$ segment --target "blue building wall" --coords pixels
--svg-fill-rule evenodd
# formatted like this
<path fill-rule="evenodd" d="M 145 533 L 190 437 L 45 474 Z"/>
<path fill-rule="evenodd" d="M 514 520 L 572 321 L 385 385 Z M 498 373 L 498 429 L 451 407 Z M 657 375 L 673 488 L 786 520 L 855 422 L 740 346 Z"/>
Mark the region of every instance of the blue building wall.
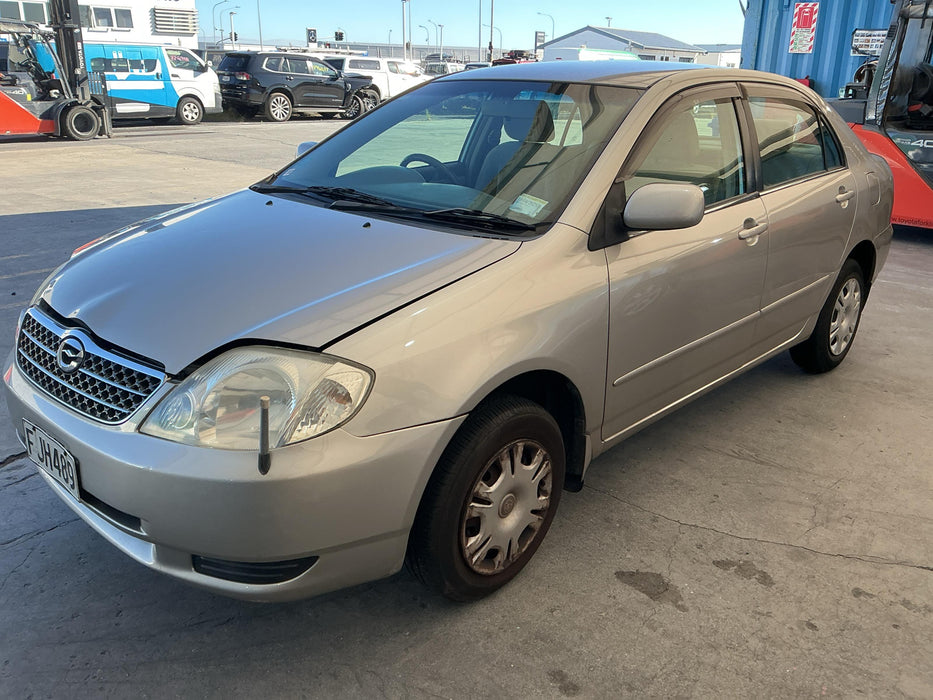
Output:
<path fill-rule="evenodd" d="M 865 56 L 851 56 L 851 34 L 856 29 L 888 29 L 893 7 L 890 0 L 820 0 L 813 52 L 809 54 L 790 54 L 789 49 L 796 0 L 749 0 L 743 35 L 741 67 L 772 72 L 794 78 L 802 78 L 809 75 L 817 92 L 828 98 L 838 97 L 845 84 L 852 81 L 855 70 L 865 61 Z"/>

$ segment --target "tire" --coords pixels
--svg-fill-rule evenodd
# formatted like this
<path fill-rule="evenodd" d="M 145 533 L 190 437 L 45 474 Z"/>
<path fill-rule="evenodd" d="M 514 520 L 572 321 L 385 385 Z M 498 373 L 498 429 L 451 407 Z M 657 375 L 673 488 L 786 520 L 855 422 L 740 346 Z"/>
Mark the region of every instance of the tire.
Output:
<path fill-rule="evenodd" d="M 279 92 L 272 92 L 266 100 L 264 107 L 265 116 L 271 121 L 276 122 L 284 122 L 289 120 L 292 114 L 292 103 L 289 97 L 285 93 Z"/>
<path fill-rule="evenodd" d="M 100 117 L 90 108 L 83 105 L 76 105 L 69 108 L 62 117 L 61 132 L 68 138 L 79 141 L 86 141 L 96 137 L 100 128 Z"/>
<path fill-rule="evenodd" d="M 189 96 L 184 96 L 179 99 L 176 109 L 176 121 L 180 124 L 188 126 L 199 124 L 203 118 L 204 114 L 204 110 L 200 101 L 196 98 Z"/>
<path fill-rule="evenodd" d="M 559 505 L 565 474 L 565 455 L 562 435 L 554 418 L 540 405 L 519 397 L 503 396 L 480 405 L 457 432 L 443 454 L 423 496 L 410 537 L 407 560 L 411 572 L 424 583 L 454 601 L 472 601 L 487 596 L 513 579 L 532 557 L 545 536 Z"/>
<path fill-rule="evenodd" d="M 821 311 L 814 329 L 809 338 L 791 349 L 790 353 L 794 362 L 806 372 L 813 374 L 828 372 L 838 366 L 846 356 L 851 348 L 860 321 L 865 295 L 865 284 L 862 269 L 854 259 L 847 259 Z"/>
<path fill-rule="evenodd" d="M 348 120 L 352 120 L 358 117 L 365 112 L 364 102 L 359 95 L 354 95 L 351 100 L 349 107 L 342 113 L 341 117 Z"/>
<path fill-rule="evenodd" d="M 370 111 L 376 107 L 379 103 L 378 94 L 367 92 L 360 95 L 363 103 L 363 111 L 366 112 Z"/>

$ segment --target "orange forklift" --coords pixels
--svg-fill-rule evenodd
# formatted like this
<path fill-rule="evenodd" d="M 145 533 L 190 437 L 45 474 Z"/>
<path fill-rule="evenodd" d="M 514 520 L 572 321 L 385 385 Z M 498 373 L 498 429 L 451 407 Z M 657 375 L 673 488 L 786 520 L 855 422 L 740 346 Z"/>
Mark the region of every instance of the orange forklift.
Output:
<path fill-rule="evenodd" d="M 870 152 L 883 156 L 892 170 L 896 184 L 892 222 L 901 225 L 933 229 L 933 64 L 933 0 L 896 0 L 891 23 L 878 62 L 873 71 L 859 69 L 867 78 L 867 95 L 829 101 L 849 124 Z"/>
<path fill-rule="evenodd" d="M 89 74 L 85 67 L 84 48 L 80 26 L 77 0 L 51 0 L 51 33 L 34 23 L 0 19 L 0 136 L 45 134 L 87 141 L 99 135 L 110 136 L 112 128 L 105 81 L 101 75 Z"/>

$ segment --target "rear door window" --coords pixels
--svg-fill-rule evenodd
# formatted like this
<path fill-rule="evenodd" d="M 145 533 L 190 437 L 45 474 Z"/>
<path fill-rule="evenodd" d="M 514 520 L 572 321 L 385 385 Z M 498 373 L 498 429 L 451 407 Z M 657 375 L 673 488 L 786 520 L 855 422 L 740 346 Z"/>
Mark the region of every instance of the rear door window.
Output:
<path fill-rule="evenodd" d="M 842 165 L 841 153 L 834 136 L 822 122 L 810 106 L 801 101 L 768 96 L 750 96 L 748 101 L 760 152 L 763 189 L 768 189 L 796 180 L 812 176 Z"/>
<path fill-rule="evenodd" d="M 222 58 L 218 67 L 218 71 L 231 72 L 243 72 L 247 71 L 250 58 L 249 56 L 243 55 L 228 54 Z"/>

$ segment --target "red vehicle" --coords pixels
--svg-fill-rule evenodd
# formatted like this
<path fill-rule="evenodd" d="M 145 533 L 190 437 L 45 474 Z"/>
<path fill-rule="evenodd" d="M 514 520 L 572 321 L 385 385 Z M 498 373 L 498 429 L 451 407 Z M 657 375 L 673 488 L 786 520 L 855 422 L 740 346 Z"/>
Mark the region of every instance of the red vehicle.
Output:
<path fill-rule="evenodd" d="M 895 192 L 892 222 L 896 224 L 933 229 L 933 64 L 933 4 L 928 0 L 896 0 L 892 21 L 880 56 L 870 81 L 867 98 L 831 101 L 833 105 L 848 122 L 868 150 L 885 158 L 894 174 Z"/>
<path fill-rule="evenodd" d="M 526 50 L 510 50 L 506 55 L 498 59 L 492 61 L 492 65 L 504 65 L 520 63 L 534 62 L 537 60 L 534 53 Z"/>
<path fill-rule="evenodd" d="M 63 136 L 78 140 L 87 140 L 99 135 L 109 135 L 111 126 L 108 110 L 105 105 L 103 81 L 99 84 L 98 95 L 92 94 L 91 78 L 85 68 L 81 31 L 79 25 L 77 0 L 54 0 L 50 5 L 54 34 L 44 31 L 36 23 L 0 20 L 0 135 L 21 135 L 44 134 Z"/>

